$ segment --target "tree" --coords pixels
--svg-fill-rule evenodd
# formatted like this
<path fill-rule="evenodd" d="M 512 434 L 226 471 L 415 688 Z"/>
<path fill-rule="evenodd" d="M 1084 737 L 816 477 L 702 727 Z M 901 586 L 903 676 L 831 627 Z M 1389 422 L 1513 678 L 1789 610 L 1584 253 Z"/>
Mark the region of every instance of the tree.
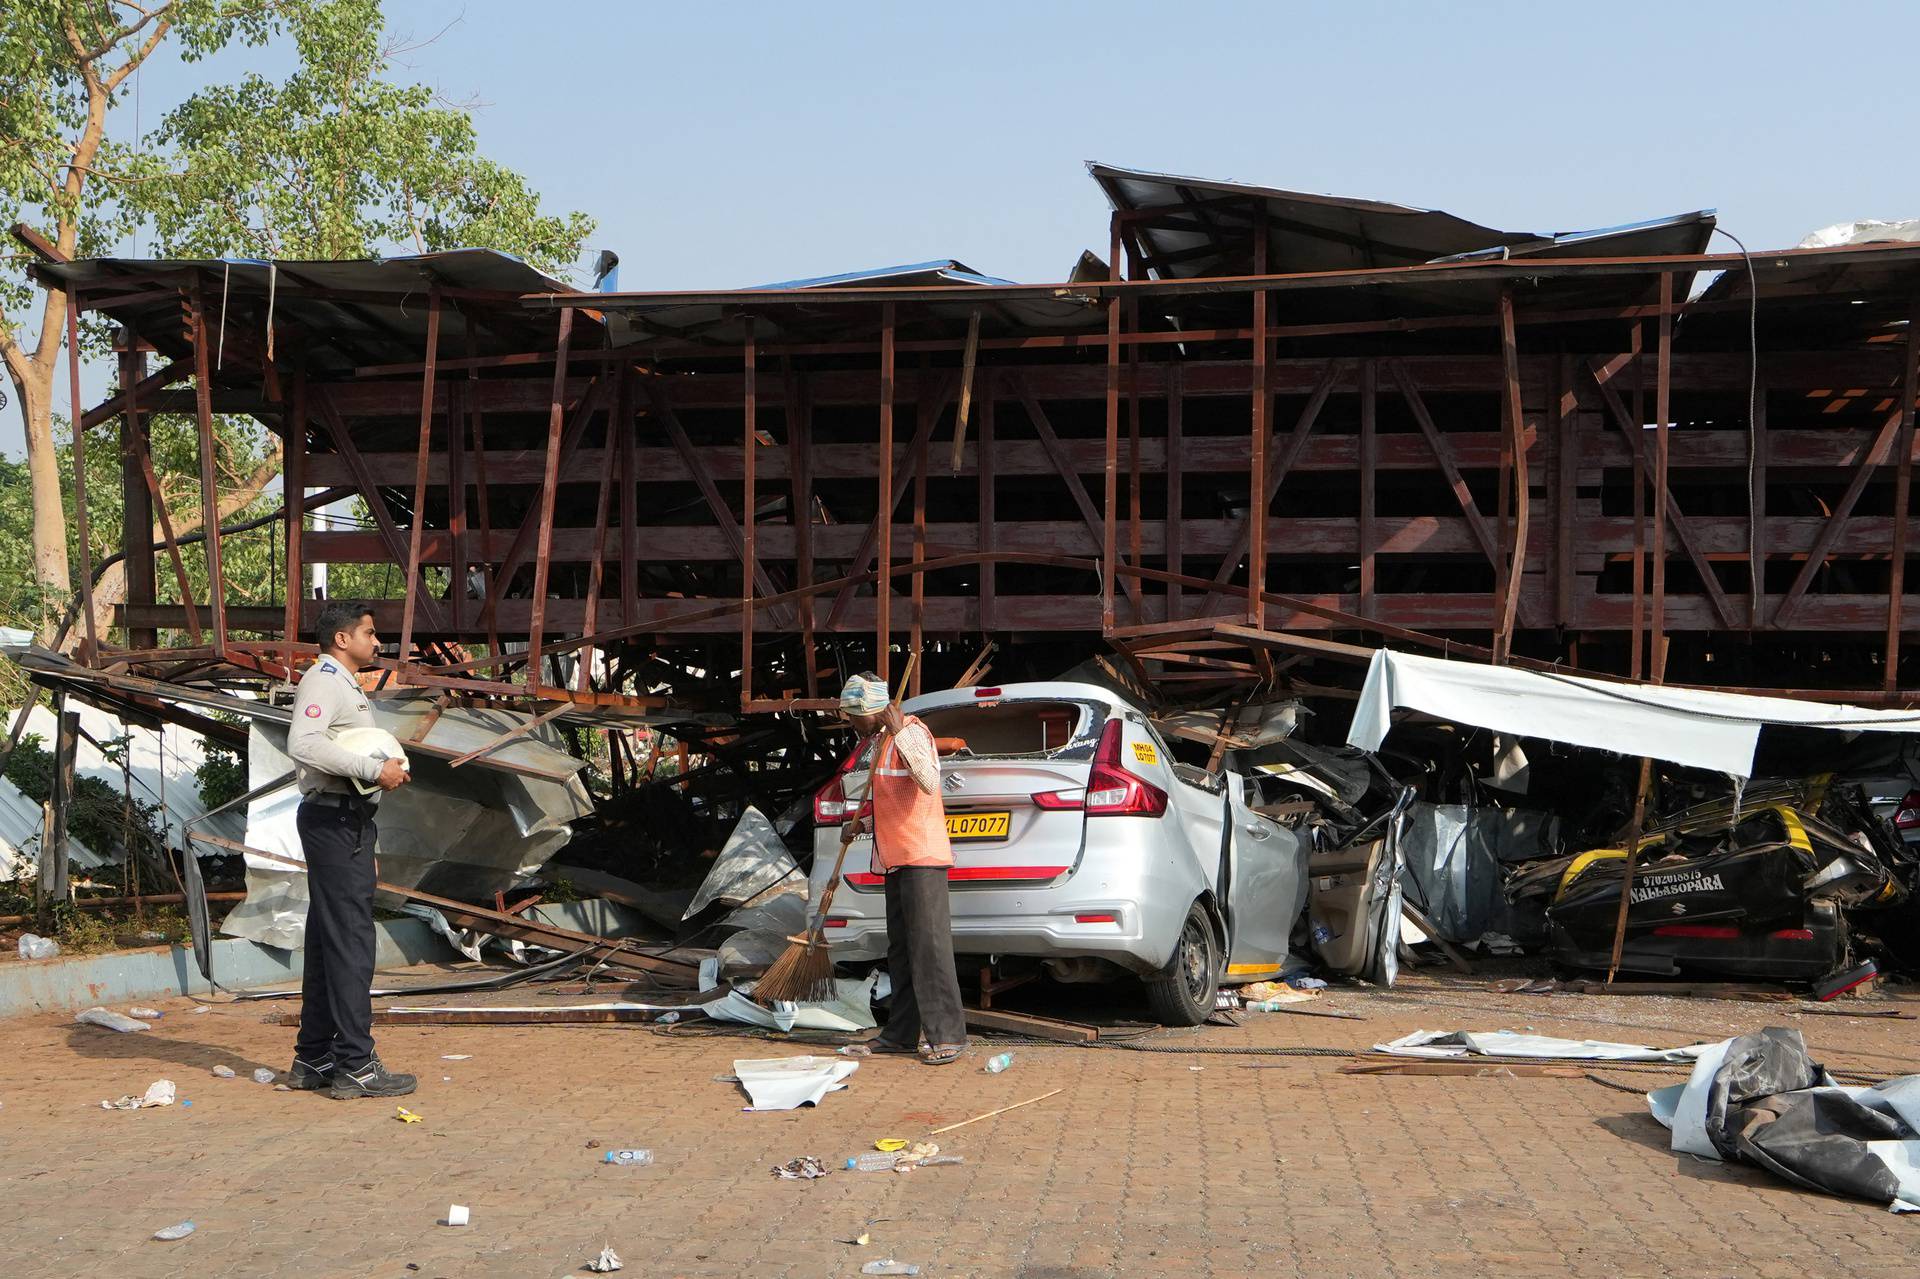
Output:
<path fill-rule="evenodd" d="M 138 214 L 131 197 L 147 182 L 146 167 L 132 149 L 107 137 L 107 115 L 129 77 L 171 34 L 189 59 L 203 57 L 237 37 L 256 43 L 267 34 L 267 6 L 207 0 L 170 0 L 144 7 L 132 0 L 11 0 L 0 44 L 0 225 L 26 221 L 65 256 L 96 254 L 114 242 Z M 67 317 L 65 296 L 55 291 L 42 295 L 36 336 L 29 340 L 13 316 L 31 309 L 34 291 L 21 274 L 0 277 L 0 353 L 15 391 L 25 429 L 32 512 L 33 579 L 40 589 L 39 625 L 48 630 L 48 599 L 63 599 L 70 590 L 62 480 L 56 461 L 52 430 L 52 393 Z M 17 264 L 25 255 L 7 254 Z"/>
<path fill-rule="evenodd" d="M 577 256 L 593 222 L 582 214 L 548 215 L 522 177 L 482 157 L 467 109 L 440 102 L 428 88 L 388 81 L 399 46 L 388 36 L 378 0 L 177 0 L 143 9 L 128 0 L 16 0 L 0 48 L 0 216 L 14 208 L 38 212 L 62 253 L 98 253 L 133 224 L 149 227 L 156 256 L 346 258 L 467 246 L 499 249 L 547 270 L 562 270 Z M 105 137 L 106 111 L 129 73 L 170 31 L 197 58 L 237 38 L 253 43 L 290 35 L 299 53 L 299 67 L 282 83 L 249 73 L 236 84 L 208 87 L 176 106 L 138 150 Z M 54 444 L 51 391 L 65 316 L 65 297 L 49 293 L 43 300 L 38 347 L 30 355 L 0 326 L 0 339 L 27 418 L 35 580 L 61 603 L 70 591 L 64 494 L 71 481 Z M 220 519 L 255 514 L 280 467 L 279 439 L 248 424 L 221 422 L 217 435 Z M 150 422 L 155 464 L 181 537 L 201 527 L 192 426 L 157 417 Z M 90 475 L 88 492 L 95 536 L 118 533 L 100 502 L 117 499 L 118 480 Z M 125 595 L 124 573 L 116 563 L 95 588 L 99 620 Z M 23 310 L 34 292 L 24 279 L 5 279 L 0 302 Z M 265 580 L 228 575 L 235 602 Z M 23 599 L 0 599 L 8 621 L 24 620 Z M 16 530 L 0 502 L 0 536 Z M 43 633 L 52 610 L 39 606 Z"/>

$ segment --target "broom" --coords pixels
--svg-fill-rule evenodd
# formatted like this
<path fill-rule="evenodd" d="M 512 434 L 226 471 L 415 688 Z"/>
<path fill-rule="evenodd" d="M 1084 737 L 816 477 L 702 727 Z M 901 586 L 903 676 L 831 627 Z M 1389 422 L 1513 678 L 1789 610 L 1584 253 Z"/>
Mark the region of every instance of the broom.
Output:
<path fill-rule="evenodd" d="M 806 1002 L 828 999 L 832 996 L 834 963 L 828 951 L 824 937 L 826 916 L 840 881 L 843 864 L 853 837 L 850 833 L 843 833 L 833 870 L 809 927 L 804 933 L 789 938 L 789 946 L 755 985 L 752 998 L 763 1005 L 783 1001 Z M 896 688 L 893 705 L 898 707 L 918 660 L 918 652 L 911 655 Z M 851 831 L 851 823 L 844 829 Z"/>

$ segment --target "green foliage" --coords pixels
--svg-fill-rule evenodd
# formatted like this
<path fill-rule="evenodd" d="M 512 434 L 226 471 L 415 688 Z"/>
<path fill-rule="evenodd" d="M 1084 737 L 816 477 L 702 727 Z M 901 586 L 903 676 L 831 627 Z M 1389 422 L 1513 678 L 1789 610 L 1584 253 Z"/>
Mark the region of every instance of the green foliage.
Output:
<path fill-rule="evenodd" d="M 427 86 L 398 84 L 386 78 L 393 66 L 379 0 L 282 0 L 278 23 L 296 42 L 301 66 L 282 83 L 251 73 L 236 84 L 203 89 L 169 112 L 154 136 L 180 174 L 142 192 L 141 206 L 151 217 L 163 252 L 185 257 L 237 252 L 255 257 L 342 258 L 476 246 L 509 251 L 546 270 L 562 270 L 576 258 L 593 222 L 583 214 L 548 215 L 523 178 L 478 154 L 474 125 L 466 109 L 441 103 Z"/>
<path fill-rule="evenodd" d="M 68 810 L 68 829 L 70 836 L 101 856 L 108 856 L 126 847 L 126 799 L 123 792 L 98 777 L 76 777 L 73 798 Z M 38 734 L 27 734 L 7 762 L 4 776 L 36 803 L 46 803 L 53 793 L 54 757 Z M 131 801 L 132 837 L 155 847 L 165 847 L 159 807 L 136 800 Z"/>
<path fill-rule="evenodd" d="M 203 805 L 210 810 L 238 798 L 248 791 L 248 766 L 237 751 L 207 739 L 205 743 L 205 759 L 195 773 Z"/>

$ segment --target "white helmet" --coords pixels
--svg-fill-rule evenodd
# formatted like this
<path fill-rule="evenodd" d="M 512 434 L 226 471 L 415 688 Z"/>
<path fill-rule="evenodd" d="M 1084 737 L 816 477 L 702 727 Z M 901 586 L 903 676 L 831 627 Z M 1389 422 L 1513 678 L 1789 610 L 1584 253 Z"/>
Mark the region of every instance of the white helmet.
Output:
<path fill-rule="evenodd" d="M 369 756 L 377 760 L 397 760 L 403 769 L 410 772 L 410 764 L 398 739 L 389 731 L 376 727 L 354 727 L 341 732 L 335 740 L 338 745 L 352 753 Z M 363 794 L 373 794 L 381 789 L 377 784 L 354 779 L 354 785 Z"/>

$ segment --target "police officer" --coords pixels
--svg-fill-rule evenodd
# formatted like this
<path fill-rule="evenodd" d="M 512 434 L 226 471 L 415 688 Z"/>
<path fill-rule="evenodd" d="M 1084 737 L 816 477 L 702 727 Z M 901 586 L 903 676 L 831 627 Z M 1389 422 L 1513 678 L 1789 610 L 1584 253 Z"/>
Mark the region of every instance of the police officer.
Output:
<path fill-rule="evenodd" d="M 329 601 L 321 611 L 315 636 L 322 653 L 299 682 L 288 743 L 301 795 L 296 821 L 307 866 L 309 895 L 300 1027 L 287 1083 L 295 1090 L 329 1089 L 333 1099 L 404 1096 L 415 1091 L 415 1076 L 388 1072 L 374 1053 L 370 991 L 374 968 L 375 809 L 380 794 L 362 795 L 355 781 L 392 791 L 410 780 L 400 761 L 353 753 L 333 740 L 343 730 L 373 726 L 373 716 L 355 674 L 371 663 L 380 645 L 370 609 L 364 604 Z"/>

